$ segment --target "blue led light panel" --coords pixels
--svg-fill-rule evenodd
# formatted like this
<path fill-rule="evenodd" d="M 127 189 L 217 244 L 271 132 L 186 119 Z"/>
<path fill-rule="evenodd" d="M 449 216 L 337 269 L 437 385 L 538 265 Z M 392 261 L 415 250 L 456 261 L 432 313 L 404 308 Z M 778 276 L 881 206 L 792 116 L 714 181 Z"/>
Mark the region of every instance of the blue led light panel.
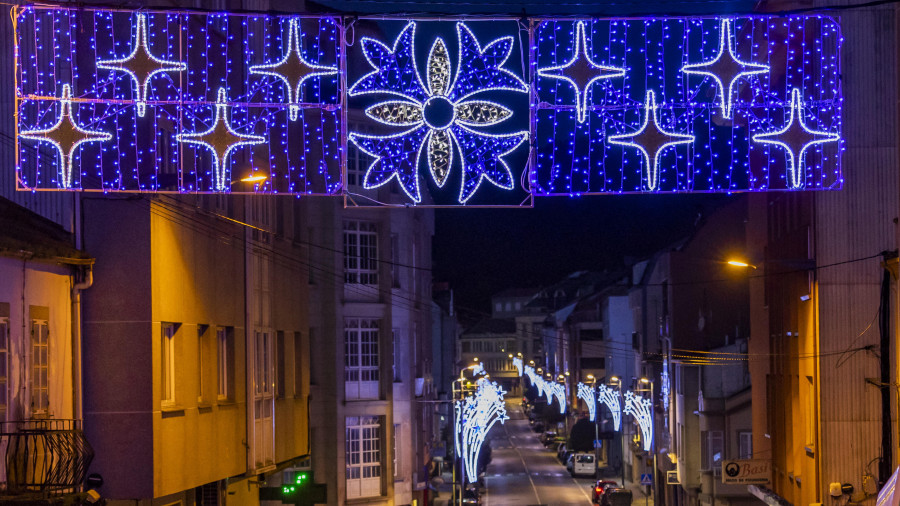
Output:
<path fill-rule="evenodd" d="M 718 192 L 837 189 L 841 187 L 841 135 L 840 28 L 832 18 L 821 16 L 774 17 L 532 20 L 531 71 L 533 78 L 532 126 L 535 154 L 531 183 L 537 196 L 653 192 Z"/>
<path fill-rule="evenodd" d="M 145 11 L 72 10 L 27 6 L 16 13 L 17 178 L 20 190 L 75 190 L 117 192 L 243 192 L 332 195 L 341 193 L 342 134 L 341 49 L 339 20 L 331 17 L 282 16 Z M 248 176 L 266 176 L 255 182 L 240 181 Z"/>
<path fill-rule="evenodd" d="M 362 20 L 347 26 L 348 37 L 355 33 L 356 43 L 347 48 L 348 130 L 347 202 L 359 206 L 402 205 L 458 206 L 463 205 L 531 205 L 527 174 L 529 127 L 528 84 L 523 76 L 527 68 L 527 31 L 515 20 L 465 21 Z"/>

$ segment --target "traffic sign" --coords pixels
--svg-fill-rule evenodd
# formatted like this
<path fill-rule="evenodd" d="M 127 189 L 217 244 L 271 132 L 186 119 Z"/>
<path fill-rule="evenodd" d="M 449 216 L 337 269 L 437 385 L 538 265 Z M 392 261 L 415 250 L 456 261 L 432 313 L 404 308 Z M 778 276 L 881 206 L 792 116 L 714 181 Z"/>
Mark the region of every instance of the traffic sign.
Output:
<path fill-rule="evenodd" d="M 601 439 L 598 439 L 594 440 L 594 447 L 595 449 L 600 448 L 602 448 L 602 441 Z"/>
<path fill-rule="evenodd" d="M 645 473 L 641 474 L 640 484 L 643 485 L 647 486 L 652 485 L 652 475 L 648 473 Z"/>

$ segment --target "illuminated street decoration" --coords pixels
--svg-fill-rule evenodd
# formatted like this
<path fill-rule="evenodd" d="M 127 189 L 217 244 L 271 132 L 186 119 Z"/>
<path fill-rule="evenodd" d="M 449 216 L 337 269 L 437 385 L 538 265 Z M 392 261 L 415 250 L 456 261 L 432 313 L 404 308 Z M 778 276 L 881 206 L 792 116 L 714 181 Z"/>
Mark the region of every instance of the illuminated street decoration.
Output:
<path fill-rule="evenodd" d="M 472 368 L 472 375 L 475 376 L 482 375 L 486 374 L 483 364 L 479 362 L 475 364 Z"/>
<path fill-rule="evenodd" d="M 595 421 L 596 409 L 596 401 L 593 387 L 580 382 L 577 385 L 578 392 L 577 397 L 583 400 L 588 408 L 590 421 Z"/>
<path fill-rule="evenodd" d="M 625 392 L 625 403 L 624 414 L 629 414 L 633 416 L 638 423 L 641 431 L 643 448 L 644 451 L 650 451 L 653 437 L 652 408 L 652 401 L 630 391 Z"/>
<path fill-rule="evenodd" d="M 345 146 L 343 121 L 344 113 L 340 69 L 343 31 L 336 18 L 328 16 L 287 16 L 147 10 L 135 11 L 29 5 L 15 7 L 15 86 L 17 114 L 16 182 L 21 191 L 73 189 L 78 191 L 202 193 L 211 192 L 276 193 L 299 195 L 339 195 L 343 186 L 341 178 Z M 107 142 L 86 144 L 71 157 L 71 170 L 62 168 L 21 134 L 49 128 L 48 112 L 62 106 L 61 87 L 69 82 L 76 124 L 112 135 Z M 222 146 L 212 137 L 201 140 L 196 136 L 218 125 Z M 269 176 L 260 184 L 241 182 L 251 171 Z M 222 104 L 220 89 L 227 90 L 227 100 Z"/>
<path fill-rule="evenodd" d="M 519 376 L 523 376 L 523 359 L 520 357 L 515 357 L 511 360 L 515 368 L 516 367 Z"/>
<path fill-rule="evenodd" d="M 839 189 L 843 182 L 841 164 L 842 142 L 818 143 L 793 165 L 772 146 L 753 141 L 760 135 L 780 131 L 789 117 L 794 87 L 800 90 L 806 130 L 841 136 L 843 104 L 840 73 L 842 35 L 835 19 L 820 15 L 708 17 L 659 17 L 639 19 L 542 19 L 533 21 L 531 67 L 539 78 L 534 80 L 533 121 L 534 166 L 530 183 L 535 196 L 671 192 L 714 192 Z M 649 119 L 647 134 L 656 132 L 659 143 L 620 144 Z M 588 93 L 563 78 L 566 71 L 579 75 L 584 83 L 596 78 Z M 663 149 L 655 156 L 654 149 L 678 139 L 685 143 Z M 791 150 L 799 159 L 800 145 Z M 648 105 L 656 114 L 649 118 Z M 583 56 L 573 60 L 573 51 Z M 662 134 L 679 134 L 677 139 Z"/>
<path fill-rule="evenodd" d="M 769 65 L 765 65 L 741 61 L 735 53 L 734 41 L 732 35 L 733 20 L 722 19 L 719 31 L 719 46 L 718 53 L 713 60 L 682 66 L 682 72 L 689 74 L 696 74 L 710 77 L 715 83 L 717 87 L 717 94 L 722 115 L 727 119 L 732 118 L 733 103 L 732 99 L 739 79 L 769 72 Z"/>
<path fill-rule="evenodd" d="M 524 373 L 529 379 L 532 385 L 535 386 L 538 391 L 538 395 L 539 397 L 544 395 L 544 388 L 546 383 L 540 375 L 536 373 L 532 366 L 529 365 L 524 367 Z"/>
<path fill-rule="evenodd" d="M 462 457 L 469 483 L 475 483 L 478 479 L 477 465 L 480 452 L 486 436 L 493 425 L 497 422 L 504 423 L 508 418 L 505 406 L 504 396 L 506 392 L 494 382 L 482 378 L 478 380 L 475 392 L 461 401 L 456 402 L 456 427 L 457 447 Z"/>
<path fill-rule="evenodd" d="M 59 102 L 60 113 L 53 125 L 47 128 L 40 129 L 24 130 L 19 132 L 19 139 L 31 140 L 51 144 L 58 153 L 58 174 L 60 187 L 68 189 L 72 187 L 73 179 L 72 171 L 74 154 L 84 143 L 102 142 L 112 140 L 112 134 L 84 128 L 77 123 L 72 111 L 72 104 L 71 87 L 68 83 L 62 86 L 62 92 Z"/>
<path fill-rule="evenodd" d="M 645 183 L 648 190 L 653 191 L 658 190 L 659 176 L 659 160 L 664 150 L 682 144 L 688 144 L 694 142 L 694 136 L 675 132 L 669 132 L 662 130 L 654 91 L 648 91 L 644 105 L 645 112 L 641 126 L 635 132 L 619 135 L 609 136 L 609 143 L 619 145 L 637 148 L 641 154 L 644 162 Z"/>
<path fill-rule="evenodd" d="M 209 128 L 204 132 L 178 134 L 176 137 L 178 141 L 196 145 L 207 149 L 215 156 L 213 166 L 215 177 L 215 189 L 219 191 L 226 191 L 229 183 L 226 177 L 226 169 L 231 153 L 236 149 L 264 143 L 265 139 L 263 136 L 239 133 L 232 128 L 226 108 L 229 107 L 225 88 L 220 88 L 218 92 L 214 118 Z"/>
<path fill-rule="evenodd" d="M 121 71 L 127 74 L 133 82 L 136 107 L 138 117 L 143 117 L 146 111 L 148 92 L 148 88 L 154 76 L 161 73 L 186 71 L 187 67 L 184 62 L 167 60 L 154 56 L 148 47 L 147 28 L 147 16 L 143 13 L 137 13 L 136 18 L 134 39 L 131 53 L 122 59 L 101 60 L 97 62 L 97 69 L 116 71 Z"/>
<path fill-rule="evenodd" d="M 814 145 L 840 141 L 840 134 L 814 130 L 805 125 L 804 115 L 805 107 L 802 100 L 800 90 L 795 88 L 792 92 L 791 96 L 789 117 L 782 129 L 778 131 L 757 134 L 753 136 L 753 141 L 766 144 L 771 144 L 782 148 L 788 160 L 789 185 L 796 190 L 805 187 L 805 157 L 809 149 Z"/>
<path fill-rule="evenodd" d="M 476 94 L 501 91 L 527 92 L 528 88 L 522 79 L 502 67 L 513 50 L 513 37 L 501 37 L 482 47 L 469 27 L 460 21 L 456 24 L 459 46 L 456 75 L 452 74 L 452 65 L 445 42 L 439 37 L 435 39 L 429 52 L 424 80 L 417 66 L 415 56 L 416 22 L 408 22 L 390 47 L 366 36 L 360 40 L 363 54 L 373 69 L 354 83 L 348 92 L 351 97 L 372 94 L 390 95 L 397 98 L 367 107 L 366 115 L 378 123 L 395 127 L 412 127 L 398 133 L 375 135 L 352 131 L 349 138 L 357 148 L 374 158 L 363 179 L 363 188 L 374 189 L 395 180 L 409 199 L 416 203 L 423 201 L 418 173 L 420 160 L 427 164 L 429 173 L 437 188 L 444 188 L 458 157 L 460 175 L 459 204 L 466 204 L 485 180 L 500 189 L 512 190 L 515 184 L 512 172 L 503 157 L 514 151 L 528 136 L 528 131 L 500 134 L 484 129 L 511 118 L 513 114 L 509 108 L 492 101 L 471 99 Z"/>
<path fill-rule="evenodd" d="M 668 412 L 670 391 L 670 377 L 668 372 L 669 366 L 668 355 L 666 355 L 663 361 L 663 365 L 660 377 L 660 397 L 662 404 L 663 411 Z"/>
<path fill-rule="evenodd" d="M 338 71 L 337 66 L 318 65 L 307 61 L 301 49 L 300 19 L 291 19 L 289 23 L 287 40 L 285 44 L 282 59 L 277 62 L 251 66 L 249 71 L 251 75 L 258 74 L 272 76 L 278 78 L 286 88 L 286 101 L 289 105 L 289 116 L 291 121 L 295 121 L 298 116 L 302 94 L 303 85 L 305 81 L 311 78 L 320 76 L 337 75 Z"/>
<path fill-rule="evenodd" d="M 577 114 L 577 120 L 580 124 L 585 122 L 589 105 L 592 85 L 599 80 L 625 76 L 626 68 L 603 65 L 593 61 L 585 32 L 585 24 L 582 20 L 576 23 L 576 32 L 572 59 L 564 64 L 552 67 L 540 68 L 537 72 L 540 77 L 564 80 L 574 88 Z"/>
<path fill-rule="evenodd" d="M 548 382 L 546 389 L 548 393 L 548 403 L 552 404 L 554 396 L 559 404 L 560 413 L 562 414 L 566 412 L 567 403 L 566 400 L 566 390 L 564 384 L 556 382 Z"/>
<path fill-rule="evenodd" d="M 604 384 L 600 384 L 597 393 L 599 402 L 607 406 L 611 413 L 613 418 L 614 431 L 619 431 L 621 426 L 621 413 L 622 415 L 619 393 Z"/>

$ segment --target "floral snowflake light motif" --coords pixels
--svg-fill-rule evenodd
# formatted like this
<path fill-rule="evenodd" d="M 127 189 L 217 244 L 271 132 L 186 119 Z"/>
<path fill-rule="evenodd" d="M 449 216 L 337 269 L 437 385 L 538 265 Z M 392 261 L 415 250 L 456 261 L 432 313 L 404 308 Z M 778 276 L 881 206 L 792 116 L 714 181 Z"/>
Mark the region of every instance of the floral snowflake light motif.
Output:
<path fill-rule="evenodd" d="M 363 185 L 366 189 L 376 188 L 396 178 L 406 195 L 416 203 L 422 202 L 417 170 L 421 157 L 426 156 L 431 176 L 438 187 L 443 188 L 450 174 L 455 152 L 460 159 L 461 184 L 458 200 L 463 205 L 472 197 L 485 179 L 499 188 L 510 190 L 514 188 L 512 172 L 502 157 L 516 149 L 527 137 L 527 131 L 505 134 L 487 133 L 478 129 L 500 123 L 513 115 L 512 110 L 491 101 L 472 99 L 473 95 L 489 91 L 527 92 L 527 85 L 512 72 L 502 68 L 513 48 L 513 37 L 499 38 L 483 48 L 468 27 L 462 22 L 456 24 L 459 42 L 457 71 L 454 77 L 446 44 L 440 37 L 436 38 L 429 53 L 424 81 L 417 67 L 413 51 L 416 23 L 409 22 L 390 48 L 377 40 L 366 38 L 361 39 L 363 53 L 374 70 L 357 81 L 349 90 L 349 96 L 380 93 L 400 98 L 374 104 L 366 110 L 366 115 L 382 124 L 412 128 L 393 135 L 366 135 L 351 132 L 350 140 L 362 151 L 376 158 L 365 174 Z"/>

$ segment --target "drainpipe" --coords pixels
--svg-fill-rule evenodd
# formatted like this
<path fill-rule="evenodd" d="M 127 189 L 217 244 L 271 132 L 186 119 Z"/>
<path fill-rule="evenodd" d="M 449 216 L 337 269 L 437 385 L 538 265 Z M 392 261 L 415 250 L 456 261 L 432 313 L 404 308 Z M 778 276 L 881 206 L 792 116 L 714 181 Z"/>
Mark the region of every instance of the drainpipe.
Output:
<path fill-rule="evenodd" d="M 82 350 L 81 345 L 82 337 L 81 324 L 82 326 L 81 313 L 81 292 L 91 287 L 93 283 L 93 272 L 92 265 L 87 265 L 80 270 L 82 280 L 72 285 L 72 345 L 73 355 L 72 359 L 73 411 L 73 417 L 77 420 L 83 420 L 82 390 Z"/>
<path fill-rule="evenodd" d="M 892 390 L 891 386 L 890 347 L 891 343 L 890 326 L 891 313 L 890 309 L 891 273 L 886 266 L 883 270 L 883 276 L 880 294 L 880 315 L 879 319 L 880 341 L 880 389 L 882 405 L 882 434 L 881 449 L 882 457 L 879 469 L 879 484 L 882 485 L 886 483 L 892 473 L 893 458 L 892 451 L 893 447 L 892 440 L 892 419 L 887 414 L 891 413 L 891 398 Z M 897 257 L 897 251 L 890 252 L 886 251 L 882 253 L 884 265 L 890 260 Z"/>

